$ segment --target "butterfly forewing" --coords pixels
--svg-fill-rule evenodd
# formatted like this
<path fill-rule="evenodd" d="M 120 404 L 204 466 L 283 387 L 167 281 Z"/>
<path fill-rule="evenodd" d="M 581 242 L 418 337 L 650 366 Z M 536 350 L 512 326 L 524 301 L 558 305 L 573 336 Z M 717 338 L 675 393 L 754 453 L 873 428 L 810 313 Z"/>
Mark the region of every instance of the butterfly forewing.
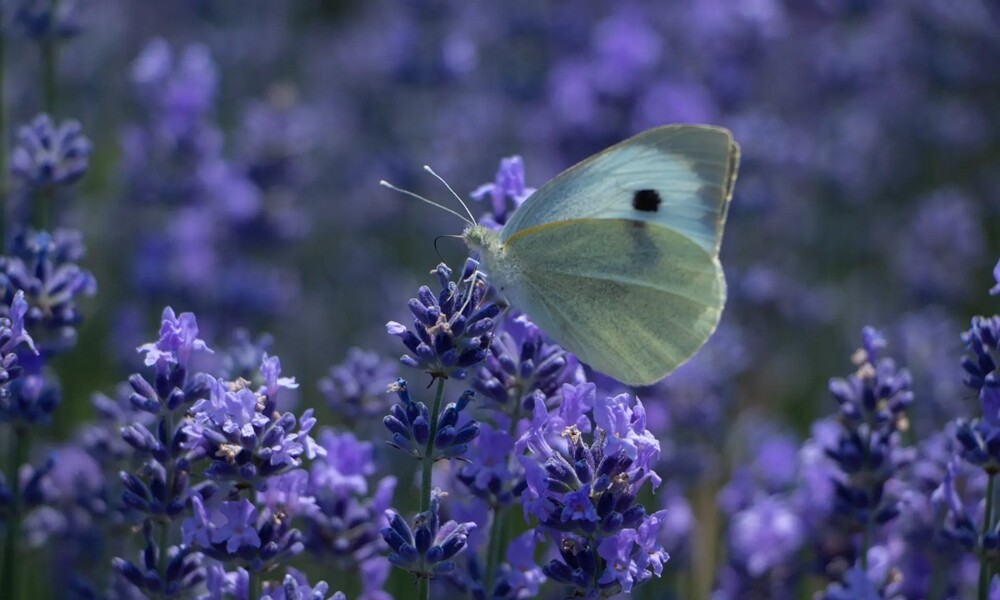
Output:
<path fill-rule="evenodd" d="M 623 219 L 639 221 L 671 229 L 688 238 L 712 254 L 717 254 L 738 160 L 738 148 L 727 130 L 710 126 L 672 125 L 650 130 L 628 139 L 568 169 L 535 192 L 513 215 L 501 233 L 501 241 L 506 242 L 538 226 L 573 219 Z"/>

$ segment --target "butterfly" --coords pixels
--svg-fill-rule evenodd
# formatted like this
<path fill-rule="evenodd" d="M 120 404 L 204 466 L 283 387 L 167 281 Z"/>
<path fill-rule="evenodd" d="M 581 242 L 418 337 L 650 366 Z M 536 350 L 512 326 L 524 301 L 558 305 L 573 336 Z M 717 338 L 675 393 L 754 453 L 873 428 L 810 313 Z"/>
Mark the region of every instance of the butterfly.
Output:
<path fill-rule="evenodd" d="M 718 255 L 739 161 L 739 148 L 726 128 L 696 125 L 666 125 L 637 134 L 573 166 L 545 184 L 515 210 L 500 232 L 472 223 L 462 234 L 467 245 L 479 253 L 481 266 L 496 290 L 514 307 L 526 313 L 551 338 L 594 369 L 627 384 L 641 386 L 657 382 L 694 354 L 716 329 L 726 298 L 726 283 Z"/>

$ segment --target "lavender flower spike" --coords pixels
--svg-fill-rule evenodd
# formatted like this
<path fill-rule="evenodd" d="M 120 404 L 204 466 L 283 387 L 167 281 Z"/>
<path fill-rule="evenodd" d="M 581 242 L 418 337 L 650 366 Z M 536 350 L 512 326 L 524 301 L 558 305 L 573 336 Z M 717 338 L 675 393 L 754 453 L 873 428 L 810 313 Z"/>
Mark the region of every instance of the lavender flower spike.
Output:
<path fill-rule="evenodd" d="M 40 114 L 34 118 L 30 124 L 20 128 L 18 132 L 18 143 L 13 150 L 10 167 L 13 176 L 32 189 L 51 185 L 64 186 L 71 185 L 82 177 L 87 171 L 91 149 L 90 141 L 82 134 L 80 125 L 77 121 L 69 120 L 56 126 L 48 115 Z"/>
<path fill-rule="evenodd" d="M 169 363 L 173 363 L 186 368 L 192 352 L 197 351 L 213 352 L 202 339 L 197 337 L 199 331 L 196 318 L 193 313 L 187 312 L 176 315 L 170 306 L 164 308 L 162 315 L 162 324 L 159 332 L 160 338 L 155 342 L 144 344 L 138 347 L 137 351 L 141 353 L 146 352 L 145 364 L 149 366 L 158 365 L 158 370 Z"/>
<path fill-rule="evenodd" d="M 388 509 L 385 514 L 389 525 L 381 530 L 382 537 L 391 550 L 388 559 L 394 565 L 410 572 L 419 577 L 431 578 L 438 574 L 448 573 L 455 570 L 456 564 L 453 559 L 466 548 L 468 535 L 477 526 L 474 522 L 458 523 L 452 520 L 441 524 L 438 513 L 442 494 L 439 489 L 432 492 L 430 509 L 415 516 L 413 528 L 397 513 Z"/>
<path fill-rule="evenodd" d="M 468 369 L 482 362 L 487 355 L 494 326 L 494 319 L 500 312 L 500 306 L 486 301 L 487 285 L 479 275 L 477 262 L 469 258 L 458 282 L 451 281 L 452 270 L 442 263 L 432 273 L 437 274 L 441 290 L 436 296 L 427 285 L 418 290 L 417 297 L 409 300 L 409 308 L 414 318 L 412 331 L 399 322 L 391 321 L 386 326 L 389 334 L 400 338 L 411 354 L 404 354 L 400 360 L 404 365 L 427 372 L 434 378 L 446 378 L 465 379 Z"/>

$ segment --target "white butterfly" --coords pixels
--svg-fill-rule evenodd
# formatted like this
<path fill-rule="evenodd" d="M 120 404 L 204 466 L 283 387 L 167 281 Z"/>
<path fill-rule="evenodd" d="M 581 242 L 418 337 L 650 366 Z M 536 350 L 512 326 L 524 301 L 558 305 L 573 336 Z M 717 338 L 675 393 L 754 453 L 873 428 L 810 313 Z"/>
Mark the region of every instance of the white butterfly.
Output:
<path fill-rule="evenodd" d="M 462 233 L 466 243 L 480 254 L 482 266 L 492 283 L 511 304 L 525 312 L 542 330 L 588 365 L 629 385 L 648 385 L 659 380 L 694 354 L 715 330 L 725 301 L 726 285 L 718 254 L 739 160 L 739 149 L 728 130 L 710 126 L 672 125 L 651 129 L 613 146 L 569 168 L 536 191 L 515 211 L 500 233 L 474 224 Z"/>

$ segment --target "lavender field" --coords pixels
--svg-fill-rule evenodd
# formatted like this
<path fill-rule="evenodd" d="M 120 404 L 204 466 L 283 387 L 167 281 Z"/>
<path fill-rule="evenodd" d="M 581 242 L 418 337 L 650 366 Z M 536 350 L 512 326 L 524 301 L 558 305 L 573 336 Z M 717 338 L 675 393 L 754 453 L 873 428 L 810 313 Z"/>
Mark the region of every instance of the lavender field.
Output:
<path fill-rule="evenodd" d="M 664 1 L 265 0 L 0 0 L 0 599 L 354 600 L 584 598 L 755 600 L 1000 599 L 1000 9 L 996 0 L 734 0 Z M 567 167 L 640 131 L 670 123 L 710 124 L 730 129 L 742 155 L 720 255 L 729 290 L 721 324 L 697 355 L 655 385 L 631 388 L 589 368 L 477 276 L 459 218 L 379 185 L 381 179 L 462 212 L 448 188 L 422 168 L 428 164 L 463 198 L 480 223 L 498 227 L 540 186 Z"/>

